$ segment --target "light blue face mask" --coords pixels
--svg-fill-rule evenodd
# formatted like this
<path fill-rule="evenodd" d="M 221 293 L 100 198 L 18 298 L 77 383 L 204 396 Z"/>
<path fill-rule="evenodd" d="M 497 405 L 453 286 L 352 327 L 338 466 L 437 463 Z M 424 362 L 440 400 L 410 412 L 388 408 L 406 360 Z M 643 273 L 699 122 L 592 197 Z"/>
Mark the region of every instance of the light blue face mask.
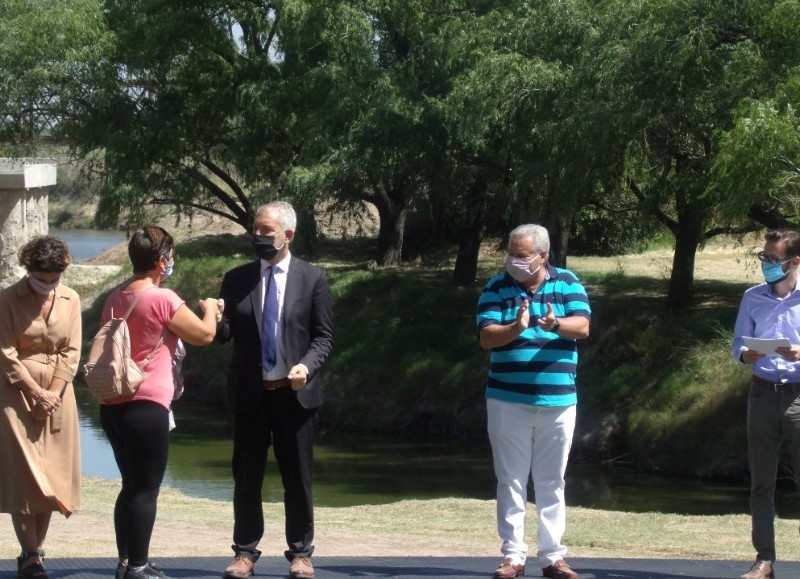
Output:
<path fill-rule="evenodd" d="M 164 276 L 164 280 L 168 279 L 173 273 L 174 271 L 174 260 L 173 258 L 173 262 L 167 265 L 165 269 Z"/>
<path fill-rule="evenodd" d="M 765 280 L 769 284 L 774 284 L 783 281 L 789 274 L 789 272 L 784 272 L 781 263 L 772 263 L 765 261 L 760 264 Z"/>

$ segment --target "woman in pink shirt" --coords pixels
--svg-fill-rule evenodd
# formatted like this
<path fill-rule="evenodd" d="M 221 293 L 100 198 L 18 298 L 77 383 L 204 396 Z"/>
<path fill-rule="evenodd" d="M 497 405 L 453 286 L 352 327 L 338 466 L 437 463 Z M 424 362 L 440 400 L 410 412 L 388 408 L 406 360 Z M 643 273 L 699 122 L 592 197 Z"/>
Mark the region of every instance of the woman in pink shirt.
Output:
<path fill-rule="evenodd" d="M 172 362 L 179 339 L 191 345 L 208 345 L 213 339 L 220 310 L 216 298 L 207 298 L 198 302 L 203 315 L 199 318 L 173 290 L 158 287 L 172 272 L 174 265 L 174 239 L 162 228 L 151 224 L 136 230 L 127 246 L 133 267 L 133 279 L 109 295 L 105 303 L 102 316 L 103 323 L 111 318 L 112 310 L 118 316 L 124 314 L 134 300 L 138 300 L 127 320 L 130 333 L 132 359 L 143 367 L 144 379 L 136 394 L 106 402 L 101 405 L 101 424 L 109 439 L 122 479 L 122 487 L 115 504 L 114 519 L 119 562 L 115 579 L 164 579 L 164 573 L 148 561 L 149 546 L 156 515 L 157 498 L 166 468 L 168 452 L 169 412 L 175 389 Z"/>

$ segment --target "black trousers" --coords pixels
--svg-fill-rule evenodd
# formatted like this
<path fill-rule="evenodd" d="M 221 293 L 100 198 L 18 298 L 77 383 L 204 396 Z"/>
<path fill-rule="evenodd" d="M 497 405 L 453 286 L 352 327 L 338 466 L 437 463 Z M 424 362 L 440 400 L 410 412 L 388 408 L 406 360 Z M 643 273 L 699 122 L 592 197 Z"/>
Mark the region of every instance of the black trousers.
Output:
<path fill-rule="evenodd" d="M 148 563 L 149 547 L 156 516 L 157 500 L 167 465 L 169 442 L 169 430 L 168 411 L 159 404 L 149 401 L 133 401 L 115 405 L 100 405 L 101 425 L 109 440 L 121 475 L 122 487 L 115 503 L 114 518 L 118 554 L 121 559 L 127 558 L 133 567 Z"/>
<path fill-rule="evenodd" d="M 287 549 L 284 555 L 290 560 L 297 557 L 309 557 L 313 552 L 314 525 L 312 481 L 313 441 L 318 409 L 306 409 L 301 406 L 290 387 L 266 392 L 259 406 L 253 414 L 234 416 L 232 472 L 234 480 L 234 519 L 233 548 L 236 553 L 256 559 L 259 554 L 257 547 L 264 533 L 264 518 L 262 506 L 262 489 L 269 447 L 272 443 L 284 490 L 285 526 Z"/>

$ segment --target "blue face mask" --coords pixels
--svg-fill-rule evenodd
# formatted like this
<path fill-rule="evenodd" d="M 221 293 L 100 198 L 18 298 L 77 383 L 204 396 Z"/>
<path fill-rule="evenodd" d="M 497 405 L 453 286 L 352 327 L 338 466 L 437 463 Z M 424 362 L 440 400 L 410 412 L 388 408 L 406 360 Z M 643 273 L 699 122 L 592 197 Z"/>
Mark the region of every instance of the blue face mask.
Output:
<path fill-rule="evenodd" d="M 773 284 L 781 282 L 789 275 L 789 272 L 784 272 L 781 263 L 772 263 L 764 261 L 761 265 L 762 270 L 765 280 L 768 284 Z"/>
<path fill-rule="evenodd" d="M 173 262 L 167 265 L 165 269 L 164 276 L 164 280 L 168 279 L 173 273 L 174 271 L 174 260 L 173 258 Z"/>

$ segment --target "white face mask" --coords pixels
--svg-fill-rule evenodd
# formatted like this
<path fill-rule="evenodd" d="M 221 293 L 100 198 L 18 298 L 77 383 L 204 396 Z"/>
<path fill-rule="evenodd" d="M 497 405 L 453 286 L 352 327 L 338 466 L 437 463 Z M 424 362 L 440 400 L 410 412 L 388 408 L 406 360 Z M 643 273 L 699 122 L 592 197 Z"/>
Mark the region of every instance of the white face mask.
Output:
<path fill-rule="evenodd" d="M 508 256 L 506 262 L 506 270 L 513 279 L 520 283 L 525 281 L 539 271 L 541 264 L 537 266 L 535 270 L 531 271 L 530 266 L 535 257 L 525 258 L 521 258 L 512 256 Z"/>
<path fill-rule="evenodd" d="M 28 282 L 32 289 L 37 293 L 41 295 L 47 295 L 56 288 L 59 284 L 61 280 L 58 279 L 50 283 L 46 283 L 39 280 L 34 277 L 29 275 L 28 278 Z"/>

